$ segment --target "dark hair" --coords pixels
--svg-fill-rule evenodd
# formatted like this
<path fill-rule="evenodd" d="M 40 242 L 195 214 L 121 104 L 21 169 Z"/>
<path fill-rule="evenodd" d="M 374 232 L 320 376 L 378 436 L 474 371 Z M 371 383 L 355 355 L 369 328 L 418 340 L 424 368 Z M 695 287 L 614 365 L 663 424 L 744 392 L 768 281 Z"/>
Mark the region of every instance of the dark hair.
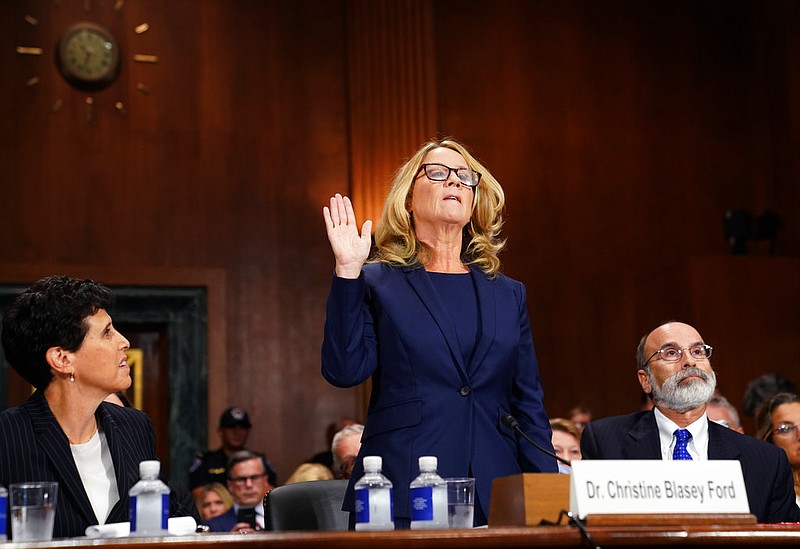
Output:
<path fill-rule="evenodd" d="M 800 399 L 796 394 L 784 392 L 775 395 L 759 408 L 756 419 L 757 429 L 757 433 L 756 437 L 769 442 L 773 442 L 773 437 L 772 414 L 778 407 L 784 404 L 795 403 L 800 403 Z"/>
<path fill-rule="evenodd" d="M 779 373 L 768 373 L 757 378 L 748 383 L 743 396 L 742 409 L 745 415 L 752 417 L 756 415 L 760 407 L 768 400 L 778 393 L 797 393 L 797 389 L 794 383 Z"/>
<path fill-rule="evenodd" d="M 100 309 L 108 309 L 114 304 L 114 296 L 108 288 L 91 280 L 80 280 L 61 275 L 41 279 L 16 298 L 7 308 L 3 320 L 2 342 L 7 361 L 22 377 L 37 389 L 45 389 L 54 378 L 46 358 L 46 353 L 49 348 L 57 346 L 69 351 L 77 351 L 83 342 L 88 328 L 85 319 L 94 314 Z"/>
<path fill-rule="evenodd" d="M 269 461 L 264 455 L 246 449 L 244 450 L 240 450 L 231 455 L 227 463 L 226 477 L 230 479 L 234 467 L 240 463 L 254 459 L 260 460 L 262 464 L 264 472 L 267 476 L 269 482 L 273 487 L 277 486 L 277 476 Z"/>

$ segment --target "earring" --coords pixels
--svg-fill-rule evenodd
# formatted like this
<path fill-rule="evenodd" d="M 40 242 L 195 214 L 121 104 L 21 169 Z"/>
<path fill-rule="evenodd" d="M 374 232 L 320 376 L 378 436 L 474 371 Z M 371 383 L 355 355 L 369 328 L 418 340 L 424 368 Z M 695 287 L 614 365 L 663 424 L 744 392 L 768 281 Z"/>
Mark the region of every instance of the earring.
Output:
<path fill-rule="evenodd" d="M 70 382 L 74 382 L 75 381 L 74 372 L 71 372 L 69 378 Z"/>

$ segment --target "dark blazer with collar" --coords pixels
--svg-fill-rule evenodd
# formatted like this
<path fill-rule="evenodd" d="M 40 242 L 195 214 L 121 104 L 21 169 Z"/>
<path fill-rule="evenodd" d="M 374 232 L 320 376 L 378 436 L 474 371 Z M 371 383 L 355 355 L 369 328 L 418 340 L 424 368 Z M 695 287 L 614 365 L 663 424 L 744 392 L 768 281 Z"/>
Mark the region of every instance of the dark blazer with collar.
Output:
<path fill-rule="evenodd" d="M 425 455 L 437 456 L 440 477 L 476 477 L 476 523 L 485 523 L 493 478 L 525 472 L 556 472 L 556 461 L 522 441 L 501 421 L 504 410 L 515 416 L 526 433 L 544 447 L 552 451 L 550 431 L 526 306 L 525 285 L 502 275 L 491 278 L 474 267 L 470 273 L 476 291 L 479 319 L 479 337 L 471 360 L 466 363 L 460 351 L 458 320 L 451 317 L 449 305 L 440 299 L 426 271 L 419 267 L 399 268 L 379 263 L 365 265 L 360 278 L 352 280 L 335 277 L 329 295 L 322 353 L 322 375 L 336 387 L 352 387 L 372 377 L 372 391 L 360 450 L 343 509 L 353 510 L 353 484 L 363 474 L 362 457 L 370 454 L 383 457 L 383 473 L 393 482 L 394 516 L 409 518 L 408 484 L 419 474 L 418 457 Z"/>
<path fill-rule="evenodd" d="M 750 509 L 760 523 L 800 522 L 800 508 L 796 505 L 791 469 L 784 451 L 766 442 L 744 435 L 709 420 L 708 427 L 708 458 L 712 460 L 737 460 L 741 463 Z M 661 459 L 661 448 L 657 425 L 653 410 L 622 416 L 605 418 L 590 422 L 583 431 L 581 439 L 581 451 L 584 459 Z"/>
<path fill-rule="evenodd" d="M 0 413 L 0 484 L 7 486 L 12 483 L 30 481 L 55 481 L 59 483 L 54 530 L 54 538 L 83 536 L 87 527 L 99 523 L 94 513 L 75 464 L 67 438 L 51 411 L 42 391 L 37 391 L 20 406 L 8 409 Z M 139 479 L 139 461 L 155 459 L 155 436 L 151 422 L 145 414 L 133 408 L 125 408 L 103 401 L 95 413 L 100 428 L 105 434 L 114 467 L 120 499 L 110 511 L 105 523 L 127 522 L 129 518 L 128 491 Z M 179 502 L 172 496 L 172 514 L 192 514 L 178 511 Z"/>

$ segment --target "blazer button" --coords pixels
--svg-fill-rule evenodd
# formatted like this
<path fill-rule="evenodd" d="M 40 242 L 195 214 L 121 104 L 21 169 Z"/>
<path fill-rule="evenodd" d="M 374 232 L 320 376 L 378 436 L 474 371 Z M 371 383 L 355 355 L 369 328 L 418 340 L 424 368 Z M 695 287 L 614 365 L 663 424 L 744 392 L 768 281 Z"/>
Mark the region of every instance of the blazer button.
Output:
<path fill-rule="evenodd" d="M 471 392 L 471 388 L 470 387 L 465 385 L 466 386 L 462 386 L 459 390 L 459 394 L 464 397 L 468 396 Z"/>

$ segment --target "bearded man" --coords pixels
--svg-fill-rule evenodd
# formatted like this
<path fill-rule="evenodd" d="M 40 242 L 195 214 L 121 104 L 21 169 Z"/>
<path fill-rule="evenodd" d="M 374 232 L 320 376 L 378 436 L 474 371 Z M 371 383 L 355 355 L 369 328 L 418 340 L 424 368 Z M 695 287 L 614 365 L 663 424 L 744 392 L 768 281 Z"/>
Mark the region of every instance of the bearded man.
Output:
<path fill-rule="evenodd" d="M 713 348 L 705 343 L 696 329 L 682 322 L 667 322 L 642 337 L 637 350 L 638 379 L 644 392 L 653 396 L 654 409 L 628 415 L 605 418 L 590 422 L 583 431 L 581 445 L 583 459 L 739 460 L 741 464 L 751 513 L 762 523 L 800 522 L 800 510 L 795 502 L 792 473 L 784 452 L 772 445 L 729 429 L 707 419 L 706 406 L 716 388 L 716 376 L 710 362 Z"/>

